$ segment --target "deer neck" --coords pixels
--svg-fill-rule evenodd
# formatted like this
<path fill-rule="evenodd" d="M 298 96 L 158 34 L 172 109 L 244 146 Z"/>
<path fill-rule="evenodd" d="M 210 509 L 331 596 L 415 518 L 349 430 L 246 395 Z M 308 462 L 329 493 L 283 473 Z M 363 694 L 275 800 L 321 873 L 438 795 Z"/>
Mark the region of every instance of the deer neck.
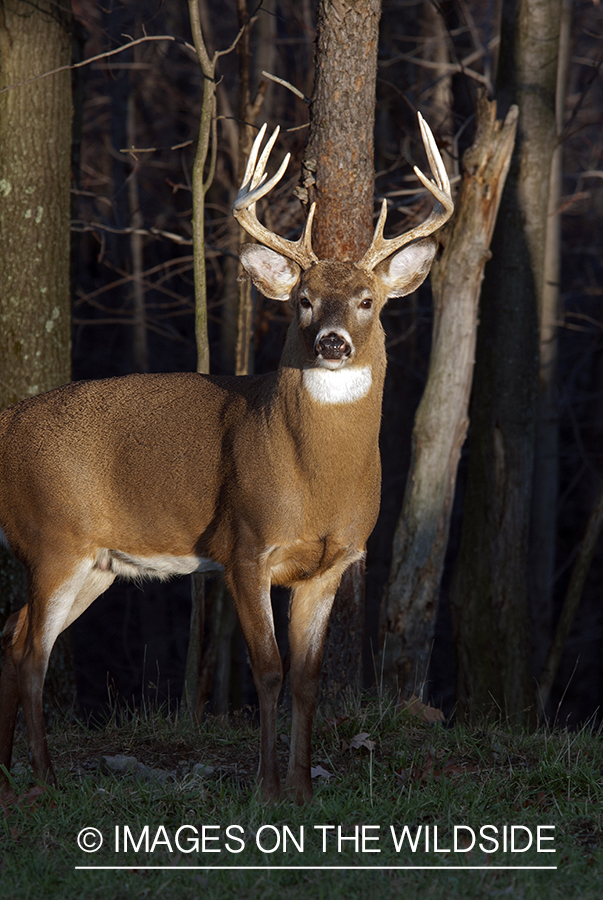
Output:
<path fill-rule="evenodd" d="M 308 453 L 324 453 L 330 448 L 337 458 L 349 452 L 356 455 L 374 454 L 378 441 L 386 361 L 384 343 L 380 340 L 377 351 L 363 356 L 338 369 L 332 370 L 313 365 L 299 350 L 294 341 L 288 339 L 277 374 L 277 405 L 287 430 L 293 434 L 297 445 Z"/>

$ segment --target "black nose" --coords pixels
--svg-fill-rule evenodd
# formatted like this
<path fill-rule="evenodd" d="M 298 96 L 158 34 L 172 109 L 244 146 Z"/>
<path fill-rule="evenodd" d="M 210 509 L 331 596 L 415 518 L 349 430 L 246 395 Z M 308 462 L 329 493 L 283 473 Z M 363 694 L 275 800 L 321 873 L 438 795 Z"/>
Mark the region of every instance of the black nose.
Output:
<path fill-rule="evenodd" d="M 330 332 L 316 341 L 314 348 L 315 354 L 320 355 L 325 359 L 340 359 L 346 356 L 350 356 L 351 348 L 348 342 L 340 335 L 335 332 Z"/>

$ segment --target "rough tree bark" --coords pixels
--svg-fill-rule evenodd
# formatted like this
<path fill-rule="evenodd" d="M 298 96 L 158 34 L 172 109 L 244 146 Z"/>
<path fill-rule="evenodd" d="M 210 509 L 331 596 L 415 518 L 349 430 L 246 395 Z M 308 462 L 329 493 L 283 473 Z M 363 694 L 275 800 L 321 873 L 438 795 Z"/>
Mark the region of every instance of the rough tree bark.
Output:
<path fill-rule="evenodd" d="M 516 101 L 519 108 L 518 137 L 492 244 L 493 258 L 487 267 L 481 302 L 474 385 L 471 408 L 472 425 L 468 479 L 460 549 L 451 596 L 457 666 L 457 705 L 462 718 L 475 718 L 495 711 L 517 726 L 535 720 L 534 690 L 530 679 L 527 556 L 532 488 L 538 371 L 538 299 L 542 294 L 544 252 L 551 157 L 555 144 L 555 91 L 560 13 L 560 0 L 503 0 L 497 95 L 501 109 Z"/>
<path fill-rule="evenodd" d="M 381 9 L 380 0 L 319 0 L 317 12 L 317 32 L 315 62 L 315 82 L 311 106 L 310 133 L 304 159 L 303 179 L 310 202 L 319 202 L 313 228 L 313 246 L 319 258 L 358 260 L 370 243 L 373 229 L 374 189 L 374 121 L 378 28 Z"/>
<path fill-rule="evenodd" d="M 70 72 L 64 72 L 0 93 L 0 408 L 70 381 L 70 182 L 72 109 Z M 0 4 L 0 90 L 71 62 L 71 14 L 69 5 L 41 0 L 35 4 L 11 0 Z M 8 616 L 26 602 L 24 570 L 7 551 L 0 547 L 0 629 Z M 47 680 L 46 697 L 60 702 L 73 700 L 73 678 L 69 642 L 64 636 L 55 647 Z"/>
<path fill-rule="evenodd" d="M 1 369 L 0 400 L 2 407 L 64 383 L 70 380 L 70 315 L 69 252 L 71 128 L 72 111 L 70 74 L 66 72 L 0 94 L 0 223 L 0 270 L 2 282 L 0 324 Z M 71 61 L 70 12 L 54 3 L 31 4 L 13 0 L 0 7 L 0 78 L 3 86 L 16 84 Z"/>
<path fill-rule="evenodd" d="M 479 293 L 486 260 L 514 143 L 518 108 L 512 107 L 503 123 L 496 120 L 496 105 L 483 94 L 478 99 L 476 140 L 463 156 L 463 178 L 451 225 L 444 235 L 444 251 L 434 265 L 431 273 L 434 309 L 433 337 L 428 380 L 415 420 L 412 439 L 412 457 L 401 514 L 396 531 L 390 580 L 384 595 L 381 629 L 384 674 L 389 685 L 405 694 L 421 694 L 429 665 L 440 584 L 447 544 L 458 463 L 468 424 L 468 408 L 473 372 Z"/>
<path fill-rule="evenodd" d="M 319 0 L 317 12 L 317 33 L 315 63 L 315 82 L 311 106 L 310 133 L 303 164 L 303 186 L 310 202 L 318 201 L 313 231 L 313 247 L 318 257 L 324 259 L 359 260 L 370 243 L 373 229 L 374 191 L 374 120 L 378 30 L 382 0 Z M 344 688 L 362 686 L 361 654 L 364 616 L 364 569 L 357 563 L 345 574 L 336 597 L 327 632 L 321 675 L 321 703 L 334 707 Z"/>

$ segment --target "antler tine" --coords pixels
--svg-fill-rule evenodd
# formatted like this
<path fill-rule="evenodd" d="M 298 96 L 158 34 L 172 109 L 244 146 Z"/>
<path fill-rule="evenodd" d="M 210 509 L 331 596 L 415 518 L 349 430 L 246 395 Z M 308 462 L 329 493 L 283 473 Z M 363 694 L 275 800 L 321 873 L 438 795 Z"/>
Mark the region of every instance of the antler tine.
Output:
<path fill-rule="evenodd" d="M 257 157 L 266 129 L 265 123 L 255 139 L 250 152 L 243 181 L 233 205 L 233 212 L 250 208 L 260 199 L 268 193 L 282 178 L 290 160 L 290 153 L 286 155 L 277 172 L 270 180 L 266 181 L 265 167 L 271 150 L 281 129 L 277 126 L 266 146 L 258 162 Z"/>
<path fill-rule="evenodd" d="M 270 192 L 275 185 L 282 179 L 291 157 L 288 152 L 276 174 L 267 180 L 265 170 L 269 156 L 280 130 L 277 125 L 258 161 L 258 155 L 266 129 L 265 123 L 257 136 L 251 149 L 242 183 L 232 208 L 233 214 L 245 230 L 260 243 L 294 260 L 305 270 L 318 260 L 311 247 L 311 227 L 314 214 L 314 203 L 310 211 L 300 239 L 296 242 L 290 241 L 271 232 L 258 221 L 255 209 L 256 202 Z"/>
<path fill-rule="evenodd" d="M 263 151 L 257 164 L 255 173 L 252 182 L 252 188 L 254 188 L 266 178 L 265 171 L 267 162 L 274 145 L 280 132 L 280 126 L 277 125 L 273 133 L 269 139 Z M 284 173 L 287 167 L 290 159 L 290 153 L 287 153 L 278 171 Z M 278 181 L 283 176 L 278 174 L 273 177 Z M 261 143 L 261 138 L 257 145 L 259 147 Z"/>
<path fill-rule="evenodd" d="M 252 176 L 255 171 L 258 153 L 266 131 L 267 123 L 264 123 L 254 141 L 248 158 L 245 172 L 242 183 L 241 190 L 243 185 L 246 185 L 251 183 Z"/>
<path fill-rule="evenodd" d="M 419 112 L 419 124 L 428 160 L 437 183 L 435 183 L 414 166 L 414 171 L 421 182 L 434 198 L 434 206 L 428 218 L 419 226 L 391 240 L 386 240 L 383 235 L 387 211 L 387 200 L 383 200 L 381 211 L 370 248 L 356 265 L 367 272 L 372 271 L 378 264 L 410 242 L 431 235 L 447 221 L 455 208 L 451 196 L 449 179 L 441 156 L 430 128 Z"/>
<path fill-rule="evenodd" d="M 450 184 L 447 172 L 433 135 L 429 127 L 419 111 L 418 116 L 419 124 L 425 149 L 432 172 L 436 179 L 437 184 L 444 196 L 441 201 L 443 206 L 447 203 L 451 203 L 450 196 Z M 418 168 L 414 167 L 416 173 L 424 184 L 428 180 Z M 430 186 L 433 187 L 432 181 Z"/>

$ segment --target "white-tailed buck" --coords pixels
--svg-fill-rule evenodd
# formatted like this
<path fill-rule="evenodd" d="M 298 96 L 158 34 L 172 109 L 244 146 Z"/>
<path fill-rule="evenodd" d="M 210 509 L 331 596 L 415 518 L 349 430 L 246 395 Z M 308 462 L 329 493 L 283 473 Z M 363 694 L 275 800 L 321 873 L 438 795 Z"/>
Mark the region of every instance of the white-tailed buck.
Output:
<path fill-rule="evenodd" d="M 301 802 L 312 797 L 310 770 L 311 736 L 325 628 L 343 571 L 362 555 L 378 514 L 380 491 L 379 431 L 386 358 L 380 311 L 388 298 L 407 295 L 426 279 L 437 246 L 433 234 L 453 212 L 448 179 L 430 129 L 419 119 L 426 151 L 437 184 L 415 170 L 434 198 L 434 209 L 422 225 L 393 240 L 384 240 L 385 200 L 371 247 L 359 262 L 318 261 L 311 247 L 312 208 L 300 240 L 293 243 L 270 232 L 256 220 L 255 205 L 283 176 L 289 157 L 270 181 L 263 174 L 278 128 L 257 162 L 265 125 L 256 141 L 232 212 L 258 243 L 241 247 L 241 263 L 264 296 L 289 303 L 294 312 L 278 371 L 261 376 L 217 377 L 194 374 L 139 375 L 70 384 L 14 405 L 0 415 L 0 535 L 28 570 L 28 603 L 6 623 L 0 693 L 0 763 L 9 768 L 18 706 L 22 702 L 35 779 L 55 783 L 46 738 L 41 697 L 49 656 L 58 634 L 68 626 L 119 576 L 164 578 L 203 569 L 210 558 L 223 566 L 245 637 L 260 705 L 261 726 L 259 780 L 263 799 L 276 799 L 280 793 L 274 721 L 283 672 L 274 633 L 270 596 L 271 584 L 291 588 L 289 630 L 293 716 L 286 790 Z"/>

